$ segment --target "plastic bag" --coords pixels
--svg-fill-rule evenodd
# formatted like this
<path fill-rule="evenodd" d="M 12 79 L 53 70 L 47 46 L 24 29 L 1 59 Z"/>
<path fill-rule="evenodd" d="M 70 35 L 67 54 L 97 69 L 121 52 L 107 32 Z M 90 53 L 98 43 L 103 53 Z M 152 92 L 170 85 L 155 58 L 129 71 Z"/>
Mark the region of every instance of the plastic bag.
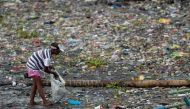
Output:
<path fill-rule="evenodd" d="M 51 82 L 52 96 L 52 100 L 55 102 L 59 102 L 64 96 L 66 94 L 65 83 L 62 81 L 55 79 L 53 75 L 51 73 L 51 77 L 49 78 L 51 78 Z M 63 80 L 62 77 L 61 79 Z"/>

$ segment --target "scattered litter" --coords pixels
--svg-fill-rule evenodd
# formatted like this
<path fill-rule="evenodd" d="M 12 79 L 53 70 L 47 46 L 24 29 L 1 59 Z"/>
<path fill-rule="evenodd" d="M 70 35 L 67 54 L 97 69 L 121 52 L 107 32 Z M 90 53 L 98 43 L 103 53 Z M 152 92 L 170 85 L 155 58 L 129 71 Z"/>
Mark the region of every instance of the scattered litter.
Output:
<path fill-rule="evenodd" d="M 22 0 L 1 0 L 0 5 L 0 76 L 0 107 L 8 107 L 24 108 L 32 86 L 26 82 L 32 82 L 32 78 L 23 78 L 26 73 L 26 62 L 29 56 L 35 51 L 44 48 L 48 48 L 50 43 L 55 41 L 58 42 L 62 51 L 61 56 L 53 57 L 55 66 L 62 77 L 67 80 L 75 79 L 86 80 L 133 80 L 137 81 L 150 80 L 188 80 L 190 77 L 189 53 L 190 45 L 190 29 L 189 20 L 190 0 L 150 0 L 140 1 L 110 0 L 40 0 L 36 1 Z M 178 103 L 181 96 L 189 95 L 189 89 L 184 87 L 180 88 L 164 88 L 160 87 L 150 88 L 120 88 L 116 83 L 110 84 L 110 87 L 103 87 L 99 88 L 91 87 L 87 88 L 77 87 L 69 87 L 65 93 L 65 87 L 60 81 L 44 75 L 43 79 L 52 81 L 53 86 L 55 92 L 52 92 L 50 87 L 46 87 L 47 98 L 53 98 L 57 105 L 64 104 L 63 102 L 67 102 L 65 105 L 72 104 L 77 104 L 75 108 L 100 108 L 100 106 L 107 108 L 108 103 L 110 109 L 114 101 L 120 105 L 119 109 L 125 108 L 130 109 L 150 109 L 159 105 L 163 106 Z M 19 90 L 23 94 L 13 94 Z M 69 98 L 73 98 L 68 103 L 67 101 Z M 73 93 L 68 95 L 68 92 Z"/>

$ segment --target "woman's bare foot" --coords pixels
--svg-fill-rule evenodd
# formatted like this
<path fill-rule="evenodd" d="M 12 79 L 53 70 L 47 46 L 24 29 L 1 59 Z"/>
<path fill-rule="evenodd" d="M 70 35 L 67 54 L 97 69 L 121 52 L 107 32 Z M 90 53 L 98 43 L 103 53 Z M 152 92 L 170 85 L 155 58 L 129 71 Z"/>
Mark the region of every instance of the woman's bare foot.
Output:
<path fill-rule="evenodd" d="M 49 106 L 53 105 L 52 102 L 51 102 L 47 100 L 45 101 L 43 101 L 43 105 L 45 106 Z"/>
<path fill-rule="evenodd" d="M 31 101 L 27 104 L 31 106 L 36 105 L 36 102 L 35 101 Z"/>

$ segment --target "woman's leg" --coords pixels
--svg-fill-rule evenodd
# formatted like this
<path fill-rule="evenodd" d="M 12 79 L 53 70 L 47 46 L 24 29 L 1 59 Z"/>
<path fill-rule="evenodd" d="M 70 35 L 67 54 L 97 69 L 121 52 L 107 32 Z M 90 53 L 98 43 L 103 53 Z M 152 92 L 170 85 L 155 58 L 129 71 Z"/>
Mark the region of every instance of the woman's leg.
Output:
<path fill-rule="evenodd" d="M 35 76 L 34 79 L 35 80 L 38 91 L 39 94 L 43 101 L 44 106 L 46 106 L 53 105 L 48 101 L 46 100 L 44 92 L 42 86 L 41 77 L 37 76 Z"/>
<path fill-rule="evenodd" d="M 33 84 L 31 93 L 30 98 L 30 105 L 35 105 L 34 99 L 36 94 L 37 88 L 37 87 L 34 77 L 33 80 Z"/>

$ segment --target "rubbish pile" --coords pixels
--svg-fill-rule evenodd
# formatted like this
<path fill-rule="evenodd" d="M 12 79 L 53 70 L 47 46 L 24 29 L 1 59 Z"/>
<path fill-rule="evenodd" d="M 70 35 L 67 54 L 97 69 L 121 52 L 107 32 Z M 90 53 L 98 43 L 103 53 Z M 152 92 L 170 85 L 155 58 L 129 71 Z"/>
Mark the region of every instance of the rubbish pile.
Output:
<path fill-rule="evenodd" d="M 144 1 L 106 0 L 39 0 L 35 1 L 25 0 L 0 0 L 0 65 L 0 82 L 11 82 L 11 85 L 0 85 L 0 107 L 23 108 L 27 106 L 27 101 L 30 93 L 31 87 L 25 83 L 31 79 L 25 79 L 23 75 L 26 71 L 26 61 L 33 51 L 48 47 L 50 43 L 56 41 L 64 45 L 66 51 L 59 56 L 54 58 L 55 67 L 62 75 L 64 79 L 83 80 L 130 80 L 140 75 L 140 80 L 174 80 L 176 79 L 189 80 L 190 74 L 189 53 L 190 55 L 190 2 L 187 0 L 175 1 L 177 0 L 146 0 Z M 54 106 L 60 107 L 81 108 L 94 108 L 98 109 L 105 108 L 110 108 L 145 109 L 153 108 L 160 105 L 168 105 L 181 101 L 181 97 L 189 95 L 188 91 L 181 94 L 168 94 L 172 90 L 184 90 L 188 89 L 187 87 L 173 88 L 163 88 L 159 87 L 151 88 L 128 88 L 118 87 L 114 83 L 104 87 L 96 88 L 66 87 L 71 93 Z M 51 99 L 50 87 L 45 87 L 47 93 Z M 185 105 L 179 108 L 186 108 Z M 72 105 L 73 102 L 78 105 Z M 40 107 L 40 103 L 36 108 Z M 48 77 L 43 77 L 47 79 Z"/>

